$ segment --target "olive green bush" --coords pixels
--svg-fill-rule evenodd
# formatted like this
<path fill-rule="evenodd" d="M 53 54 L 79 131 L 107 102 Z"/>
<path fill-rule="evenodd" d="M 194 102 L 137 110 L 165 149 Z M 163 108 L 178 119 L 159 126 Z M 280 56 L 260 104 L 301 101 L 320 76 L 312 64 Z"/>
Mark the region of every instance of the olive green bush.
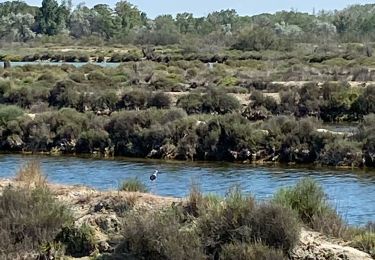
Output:
<path fill-rule="evenodd" d="M 70 211 L 66 206 L 57 201 L 51 192 L 44 186 L 33 188 L 18 188 L 8 187 L 4 189 L 0 197 L 0 218 L 1 226 L 0 233 L 2 238 L 0 244 L 0 254 L 4 257 L 11 256 L 16 257 L 22 255 L 23 253 L 38 252 L 40 246 L 48 242 L 52 242 L 54 237 L 64 225 L 70 225 L 73 219 Z"/>
<path fill-rule="evenodd" d="M 310 178 L 304 178 L 298 182 L 295 186 L 280 189 L 274 196 L 273 200 L 277 203 L 291 209 L 297 213 L 299 218 L 303 223 L 320 232 L 337 237 L 345 237 L 347 234 L 347 225 L 328 202 L 327 197 L 322 187 L 314 180 Z"/>

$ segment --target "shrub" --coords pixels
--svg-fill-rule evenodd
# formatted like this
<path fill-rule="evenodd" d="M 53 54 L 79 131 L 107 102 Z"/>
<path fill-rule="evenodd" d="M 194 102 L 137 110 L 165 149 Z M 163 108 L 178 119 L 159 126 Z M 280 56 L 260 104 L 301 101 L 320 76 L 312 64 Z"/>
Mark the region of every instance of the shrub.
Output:
<path fill-rule="evenodd" d="M 122 182 L 119 188 L 120 191 L 135 192 L 142 192 L 144 193 L 148 191 L 147 187 L 137 178 L 131 178 Z"/>
<path fill-rule="evenodd" d="M 85 74 L 77 72 L 75 72 L 70 74 L 69 73 L 69 78 L 75 82 L 80 83 L 84 82 L 86 79 Z"/>
<path fill-rule="evenodd" d="M 297 183 L 294 187 L 284 188 L 280 189 L 274 196 L 274 200 L 281 205 L 289 207 L 297 212 L 301 220 L 305 223 L 311 223 L 313 217 L 322 213 L 328 210 L 328 206 L 326 200 L 326 196 L 323 189 L 317 182 L 312 179 L 308 178 L 304 178 Z"/>
<path fill-rule="evenodd" d="M 202 112 L 203 97 L 198 93 L 190 93 L 187 95 L 182 96 L 178 99 L 177 104 L 177 106 L 183 109 L 189 114 L 197 114 Z"/>
<path fill-rule="evenodd" d="M 296 212 L 299 218 L 303 223 L 316 230 L 331 235 L 338 237 L 342 236 L 346 230 L 346 225 L 338 215 L 330 206 L 327 201 L 326 195 L 322 187 L 317 182 L 310 178 L 304 178 L 297 183 L 294 187 L 284 188 L 280 189 L 274 196 L 273 200 L 277 203 L 289 208 L 290 208 Z"/>
<path fill-rule="evenodd" d="M 148 92 L 144 90 L 134 90 L 124 94 L 121 101 L 119 103 L 119 108 L 125 108 L 129 110 L 134 110 L 143 109 L 147 107 L 147 104 L 150 99 L 151 94 Z"/>
<path fill-rule="evenodd" d="M 335 166 L 354 166 L 358 167 L 363 165 L 362 154 L 360 144 L 355 142 L 348 142 L 337 138 L 330 143 L 325 145 L 324 149 L 321 152 L 318 159 L 318 162 L 324 165 Z"/>
<path fill-rule="evenodd" d="M 243 196 L 237 188 L 231 190 L 225 199 L 224 203 L 206 209 L 206 212 L 198 218 L 198 228 L 204 242 L 206 253 L 213 256 L 220 255 L 222 248 L 225 244 L 237 242 L 252 243 L 260 241 L 268 246 L 283 250 L 285 253 L 293 248 L 298 239 L 299 229 L 294 216 L 290 211 L 280 206 L 272 204 L 264 204 L 256 205 L 253 198 Z"/>
<path fill-rule="evenodd" d="M 162 92 L 159 92 L 155 94 L 150 98 L 149 105 L 151 107 L 155 107 L 161 109 L 165 109 L 170 107 L 171 105 L 171 99 L 169 95 Z"/>
<path fill-rule="evenodd" d="M 74 82 L 69 80 L 63 80 L 65 81 L 61 81 L 57 82 L 50 92 L 50 95 L 48 99 L 49 103 L 52 106 L 65 107 L 76 107 L 79 101 L 79 94 L 76 90 Z"/>
<path fill-rule="evenodd" d="M 257 209 L 254 213 L 252 227 L 252 232 L 254 237 L 256 238 L 255 241 L 261 241 L 266 245 L 278 249 L 280 249 L 286 253 L 293 249 L 299 239 L 300 228 L 292 211 L 279 205 L 273 204 L 268 202 L 258 205 Z"/>
<path fill-rule="evenodd" d="M 260 244 L 261 243 L 251 244 L 240 243 L 230 243 L 223 246 L 222 251 L 220 255 L 220 259 L 231 260 L 279 260 L 288 259 L 284 255 L 282 251 L 277 249 Z"/>
<path fill-rule="evenodd" d="M 14 254 L 20 254 L 24 252 L 30 253 L 38 249 L 44 243 L 51 242 L 62 226 L 70 224 L 72 220 L 71 212 L 66 207 L 56 200 L 49 190 L 45 187 L 38 187 L 34 189 L 6 187 L 0 196 L 0 234 L 1 238 L 0 243 L 0 252 L 5 255 Z"/>
<path fill-rule="evenodd" d="M 103 152 L 110 144 L 109 135 L 106 131 L 102 130 L 93 130 L 91 129 L 89 130 L 81 133 L 78 138 L 76 145 L 76 151 L 82 153 L 92 153 L 95 151 Z"/>
<path fill-rule="evenodd" d="M 63 227 L 61 231 L 57 234 L 55 238 L 55 242 L 61 242 L 65 247 L 65 254 L 70 256 L 77 257 L 89 256 L 95 249 L 95 242 L 94 231 L 91 227 L 84 224 L 78 228 L 70 226 L 71 227 Z"/>
<path fill-rule="evenodd" d="M 240 108 L 240 104 L 238 100 L 234 97 L 221 91 L 212 90 L 207 93 L 208 94 L 203 95 L 202 100 L 203 98 L 202 111 L 205 113 L 209 113 L 216 112 L 220 114 L 224 114 L 234 112 Z"/>
<path fill-rule="evenodd" d="M 257 27 L 257 28 L 243 30 L 236 38 L 235 42 L 231 48 L 244 51 L 256 51 L 267 50 L 272 49 L 276 47 L 276 41 L 275 34 L 270 29 L 266 28 Z"/>
<path fill-rule="evenodd" d="M 154 213 L 141 212 L 135 213 L 128 216 L 124 219 L 123 238 L 120 244 L 115 250 L 115 255 L 122 259 L 148 259 L 152 260 L 169 259 L 179 259 L 183 260 L 194 259 L 205 259 L 198 234 L 193 228 L 182 227 L 178 220 L 177 216 L 171 211 Z"/>
<path fill-rule="evenodd" d="M 3 105 L 0 105 L 0 124 L 6 125 L 5 124 L 9 121 L 14 120 L 18 117 L 22 116 L 24 113 L 24 111 L 20 108 L 17 106 L 11 105 L 7 106 Z"/>

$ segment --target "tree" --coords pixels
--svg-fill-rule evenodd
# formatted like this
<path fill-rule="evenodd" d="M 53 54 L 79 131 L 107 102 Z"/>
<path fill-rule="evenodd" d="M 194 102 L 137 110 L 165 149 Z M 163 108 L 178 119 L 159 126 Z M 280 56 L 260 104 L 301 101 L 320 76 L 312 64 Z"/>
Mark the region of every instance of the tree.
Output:
<path fill-rule="evenodd" d="M 5 1 L 7 2 L 0 3 L 0 17 L 3 17 L 8 15 L 12 13 L 17 14 L 30 14 L 34 17 L 37 13 L 38 12 L 38 8 L 33 6 L 30 6 L 25 3 L 21 1 Z"/>
<path fill-rule="evenodd" d="M 188 13 L 184 12 L 186 13 L 178 13 L 176 16 L 176 25 L 179 30 L 179 32 L 183 34 L 192 33 L 196 32 L 195 27 L 195 20 L 192 13 Z"/>
<path fill-rule="evenodd" d="M 270 29 L 257 27 L 258 28 L 248 28 L 240 32 L 236 39 L 236 40 L 232 47 L 239 50 L 246 51 L 258 51 L 272 49 L 274 48 L 276 41 L 274 32 Z"/>
<path fill-rule="evenodd" d="M 81 5 L 78 5 L 71 15 L 70 20 L 69 26 L 71 35 L 78 38 L 81 37 L 90 36 L 92 32 L 92 24 L 95 19 L 95 14 L 93 11 L 86 7 Z"/>
<path fill-rule="evenodd" d="M 99 35 L 103 36 L 107 39 L 109 39 L 119 32 L 121 28 L 121 21 L 119 17 L 114 15 L 113 11 L 108 5 L 104 4 L 99 4 L 94 6 L 93 10 L 95 13 L 95 19 L 93 22 L 92 26 L 93 32 L 97 32 Z"/>
<path fill-rule="evenodd" d="M 17 14 L 11 13 L 7 15 L 0 18 L 0 39 L 5 39 L 10 42 L 15 41 L 26 41 L 35 38 L 35 33 L 31 29 L 34 23 L 34 17 L 30 14 L 25 14 L 19 13 Z"/>
<path fill-rule="evenodd" d="M 122 30 L 127 32 L 135 27 L 145 25 L 147 21 L 146 14 L 142 12 L 135 6 L 131 4 L 127 1 L 121 1 L 116 3 L 115 11 L 118 16 L 121 20 L 121 22 Z"/>
<path fill-rule="evenodd" d="M 43 34 L 51 35 L 55 35 L 59 33 L 65 26 L 66 16 L 65 18 L 66 12 L 65 6 L 59 6 L 56 0 L 43 0 L 42 5 L 39 9 L 38 16 L 37 14 L 36 21 L 38 25 L 37 28 L 37 32 Z"/>

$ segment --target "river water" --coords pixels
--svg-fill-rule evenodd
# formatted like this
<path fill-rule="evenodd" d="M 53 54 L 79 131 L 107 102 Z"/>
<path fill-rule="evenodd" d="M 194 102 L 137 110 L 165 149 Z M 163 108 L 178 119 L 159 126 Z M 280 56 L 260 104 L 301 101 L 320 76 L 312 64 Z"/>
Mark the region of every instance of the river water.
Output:
<path fill-rule="evenodd" d="M 192 181 L 197 182 L 205 193 L 215 193 L 223 196 L 232 185 L 240 185 L 244 192 L 253 194 L 257 199 L 268 199 L 279 188 L 295 184 L 298 180 L 306 176 L 310 176 L 317 180 L 324 188 L 332 204 L 350 224 L 363 225 L 370 221 L 375 221 L 375 172 L 343 170 L 295 168 L 264 167 L 245 165 L 217 163 L 201 163 L 169 162 L 154 160 L 134 160 L 126 158 L 119 158 L 108 160 L 101 160 L 89 158 L 67 157 L 8 155 L 0 155 L 0 178 L 8 178 L 13 176 L 22 163 L 32 159 L 38 159 L 41 163 L 43 170 L 51 182 L 67 184 L 81 184 L 100 189 L 116 189 L 121 181 L 130 177 L 136 177 L 147 185 L 151 193 L 167 196 L 183 197 L 188 194 Z M 161 172 L 156 182 L 150 182 L 149 177 L 156 168 Z"/>

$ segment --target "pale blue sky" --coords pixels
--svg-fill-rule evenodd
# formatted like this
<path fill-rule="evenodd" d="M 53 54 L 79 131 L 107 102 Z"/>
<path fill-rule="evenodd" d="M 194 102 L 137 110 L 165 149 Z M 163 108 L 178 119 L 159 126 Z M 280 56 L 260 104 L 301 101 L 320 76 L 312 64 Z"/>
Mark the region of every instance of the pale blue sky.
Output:
<path fill-rule="evenodd" d="M 322 9 L 329 10 L 341 9 L 350 5 L 359 4 L 374 3 L 374 1 L 368 0 L 260 0 L 262 1 L 256 0 L 130 0 L 129 2 L 139 7 L 140 10 L 144 11 L 152 18 L 160 14 L 175 14 L 181 12 L 188 12 L 192 13 L 196 16 L 204 16 L 213 11 L 216 11 L 224 9 L 235 9 L 240 15 L 251 15 L 268 12 L 274 13 L 275 11 L 295 9 L 299 11 L 311 12 L 315 9 L 317 11 Z M 87 6 L 92 6 L 99 3 L 105 3 L 112 6 L 118 1 L 114 0 L 72 0 L 74 5 L 84 1 Z M 25 0 L 27 3 L 40 6 L 41 0 Z M 1 3 L 5 1 L 0 0 Z"/>

